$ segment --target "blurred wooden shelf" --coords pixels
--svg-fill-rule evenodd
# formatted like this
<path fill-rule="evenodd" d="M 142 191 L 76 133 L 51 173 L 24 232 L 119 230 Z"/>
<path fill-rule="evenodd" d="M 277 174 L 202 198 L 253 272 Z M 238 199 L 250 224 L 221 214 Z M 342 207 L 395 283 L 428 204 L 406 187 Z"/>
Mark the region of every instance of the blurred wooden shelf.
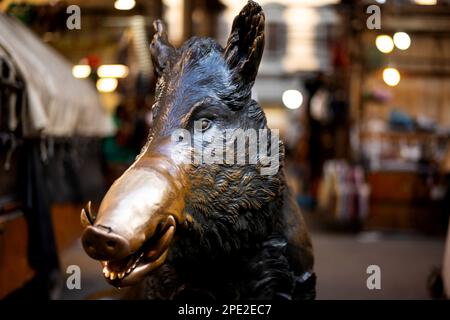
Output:
<path fill-rule="evenodd" d="M 406 172 L 380 171 L 378 172 L 369 172 L 367 178 L 371 189 L 369 217 L 365 225 L 367 229 L 382 229 L 411 230 L 428 233 L 440 233 L 440 216 L 441 212 L 439 202 L 431 200 L 430 189 L 427 184 L 426 179 L 417 172 Z"/>
<path fill-rule="evenodd" d="M 33 277 L 34 272 L 29 265 L 27 257 L 28 237 L 27 223 L 21 211 L 15 211 L 2 215 L 0 221 L 0 299 L 4 298 L 7 294 L 20 287 Z"/>
<path fill-rule="evenodd" d="M 383 139 L 406 140 L 425 140 L 446 139 L 450 139 L 449 134 L 445 133 L 426 132 L 414 131 L 383 131 L 379 132 L 369 131 L 361 131 L 360 134 L 361 139 L 374 139 L 379 138 Z"/>

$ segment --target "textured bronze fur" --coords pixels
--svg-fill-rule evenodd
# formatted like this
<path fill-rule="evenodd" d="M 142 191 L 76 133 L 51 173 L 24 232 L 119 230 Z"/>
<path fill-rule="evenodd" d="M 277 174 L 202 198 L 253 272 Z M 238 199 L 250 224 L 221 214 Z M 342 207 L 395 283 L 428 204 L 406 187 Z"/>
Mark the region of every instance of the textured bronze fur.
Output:
<path fill-rule="evenodd" d="M 260 6 L 250 0 L 236 18 L 225 50 L 212 39 L 193 37 L 178 49 L 170 44 L 163 24 L 159 21 L 155 22 L 156 33 L 150 47 L 158 80 L 154 110 L 154 126 L 150 133 L 149 140 L 135 164 L 124 176 L 136 173 L 136 169 L 158 170 L 171 186 L 171 196 L 163 197 L 156 211 L 173 215 L 177 221 L 176 232 L 164 263 L 143 277 L 140 293 L 148 299 L 311 299 L 315 297 L 315 281 L 312 248 L 303 218 L 286 182 L 283 164 L 283 146 L 280 141 L 280 169 L 276 175 L 260 175 L 261 163 L 244 165 L 205 164 L 180 165 L 169 156 L 169 150 L 175 147 L 168 137 L 178 128 L 193 130 L 193 121 L 207 118 L 217 132 L 230 128 L 252 129 L 267 129 L 266 118 L 261 108 L 250 96 L 264 48 L 264 14 Z M 158 220 L 145 231 L 145 239 L 153 238 L 157 229 L 153 225 L 161 220 L 161 215 L 149 215 L 149 221 Z M 105 200 L 98 217 L 104 221 L 114 206 L 108 205 L 112 200 Z M 125 191 L 117 194 L 127 198 L 127 191 L 134 188 L 121 179 L 114 188 Z M 131 253 L 144 244 L 131 237 L 129 241 Z M 112 231 L 122 227 L 110 224 Z"/>

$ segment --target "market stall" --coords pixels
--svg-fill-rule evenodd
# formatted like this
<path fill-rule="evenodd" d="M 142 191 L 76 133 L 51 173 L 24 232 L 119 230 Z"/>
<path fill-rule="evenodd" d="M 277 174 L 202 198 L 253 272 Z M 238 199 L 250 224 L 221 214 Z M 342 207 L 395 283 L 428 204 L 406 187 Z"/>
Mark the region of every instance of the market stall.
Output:
<path fill-rule="evenodd" d="M 17 20 L 0 13 L 0 180 L 0 276 L 1 282 L 0 297 L 4 297 L 31 279 L 28 285 L 39 288 L 44 295 L 50 295 L 52 284 L 57 282 L 59 271 L 58 251 L 77 236 L 79 229 L 76 223 L 79 214 L 63 206 L 80 204 L 88 197 L 100 197 L 104 184 L 101 167 L 101 138 L 114 134 L 114 128 L 109 115 L 103 108 L 93 85 L 87 80 L 75 79 L 72 75 L 72 66 L 55 51 L 43 42 Z M 15 242 L 15 248 L 6 245 Z"/>

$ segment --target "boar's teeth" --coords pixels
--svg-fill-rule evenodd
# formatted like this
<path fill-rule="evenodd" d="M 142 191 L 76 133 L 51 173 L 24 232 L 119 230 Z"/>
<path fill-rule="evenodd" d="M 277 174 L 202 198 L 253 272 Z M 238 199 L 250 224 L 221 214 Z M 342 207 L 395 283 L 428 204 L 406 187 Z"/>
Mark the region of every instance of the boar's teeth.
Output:
<path fill-rule="evenodd" d="M 110 280 L 114 280 L 116 277 L 116 273 L 112 272 L 110 274 Z"/>
<path fill-rule="evenodd" d="M 125 272 L 128 274 L 133 270 L 130 268 Z"/>
<path fill-rule="evenodd" d="M 105 275 L 107 271 L 108 273 L 108 270 L 106 266 L 103 268 L 103 272 Z"/>
<path fill-rule="evenodd" d="M 104 270 L 104 276 L 107 278 L 109 278 L 110 273 L 109 272 L 107 269 L 105 272 Z"/>
<path fill-rule="evenodd" d="M 124 278 L 125 274 L 126 273 L 122 272 L 118 274 L 118 278 L 120 279 Z"/>

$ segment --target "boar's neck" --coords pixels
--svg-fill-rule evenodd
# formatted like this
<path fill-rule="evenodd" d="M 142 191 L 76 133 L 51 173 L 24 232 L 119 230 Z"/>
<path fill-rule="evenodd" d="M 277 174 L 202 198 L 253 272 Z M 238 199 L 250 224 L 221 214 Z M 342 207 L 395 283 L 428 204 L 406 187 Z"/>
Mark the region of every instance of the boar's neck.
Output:
<path fill-rule="evenodd" d="M 308 235 L 301 213 L 289 188 L 285 186 L 281 191 L 277 201 L 268 203 L 266 207 L 259 210 L 271 210 L 274 226 L 270 233 L 253 246 L 240 248 L 241 250 L 221 256 L 214 256 L 208 251 L 198 252 L 198 244 L 195 239 L 187 242 L 185 235 L 180 235 L 185 241 L 177 246 L 174 251 L 184 253 L 177 259 L 173 257 L 152 276 L 147 279 L 147 298 L 167 299 L 188 297 L 209 298 L 225 298 L 229 299 L 252 298 L 270 299 L 276 296 L 289 296 L 294 290 L 299 277 L 306 272 L 312 272 L 313 263 L 311 242 Z M 284 181 L 284 171 L 280 171 L 280 178 Z M 213 256 L 214 259 L 207 259 Z"/>

